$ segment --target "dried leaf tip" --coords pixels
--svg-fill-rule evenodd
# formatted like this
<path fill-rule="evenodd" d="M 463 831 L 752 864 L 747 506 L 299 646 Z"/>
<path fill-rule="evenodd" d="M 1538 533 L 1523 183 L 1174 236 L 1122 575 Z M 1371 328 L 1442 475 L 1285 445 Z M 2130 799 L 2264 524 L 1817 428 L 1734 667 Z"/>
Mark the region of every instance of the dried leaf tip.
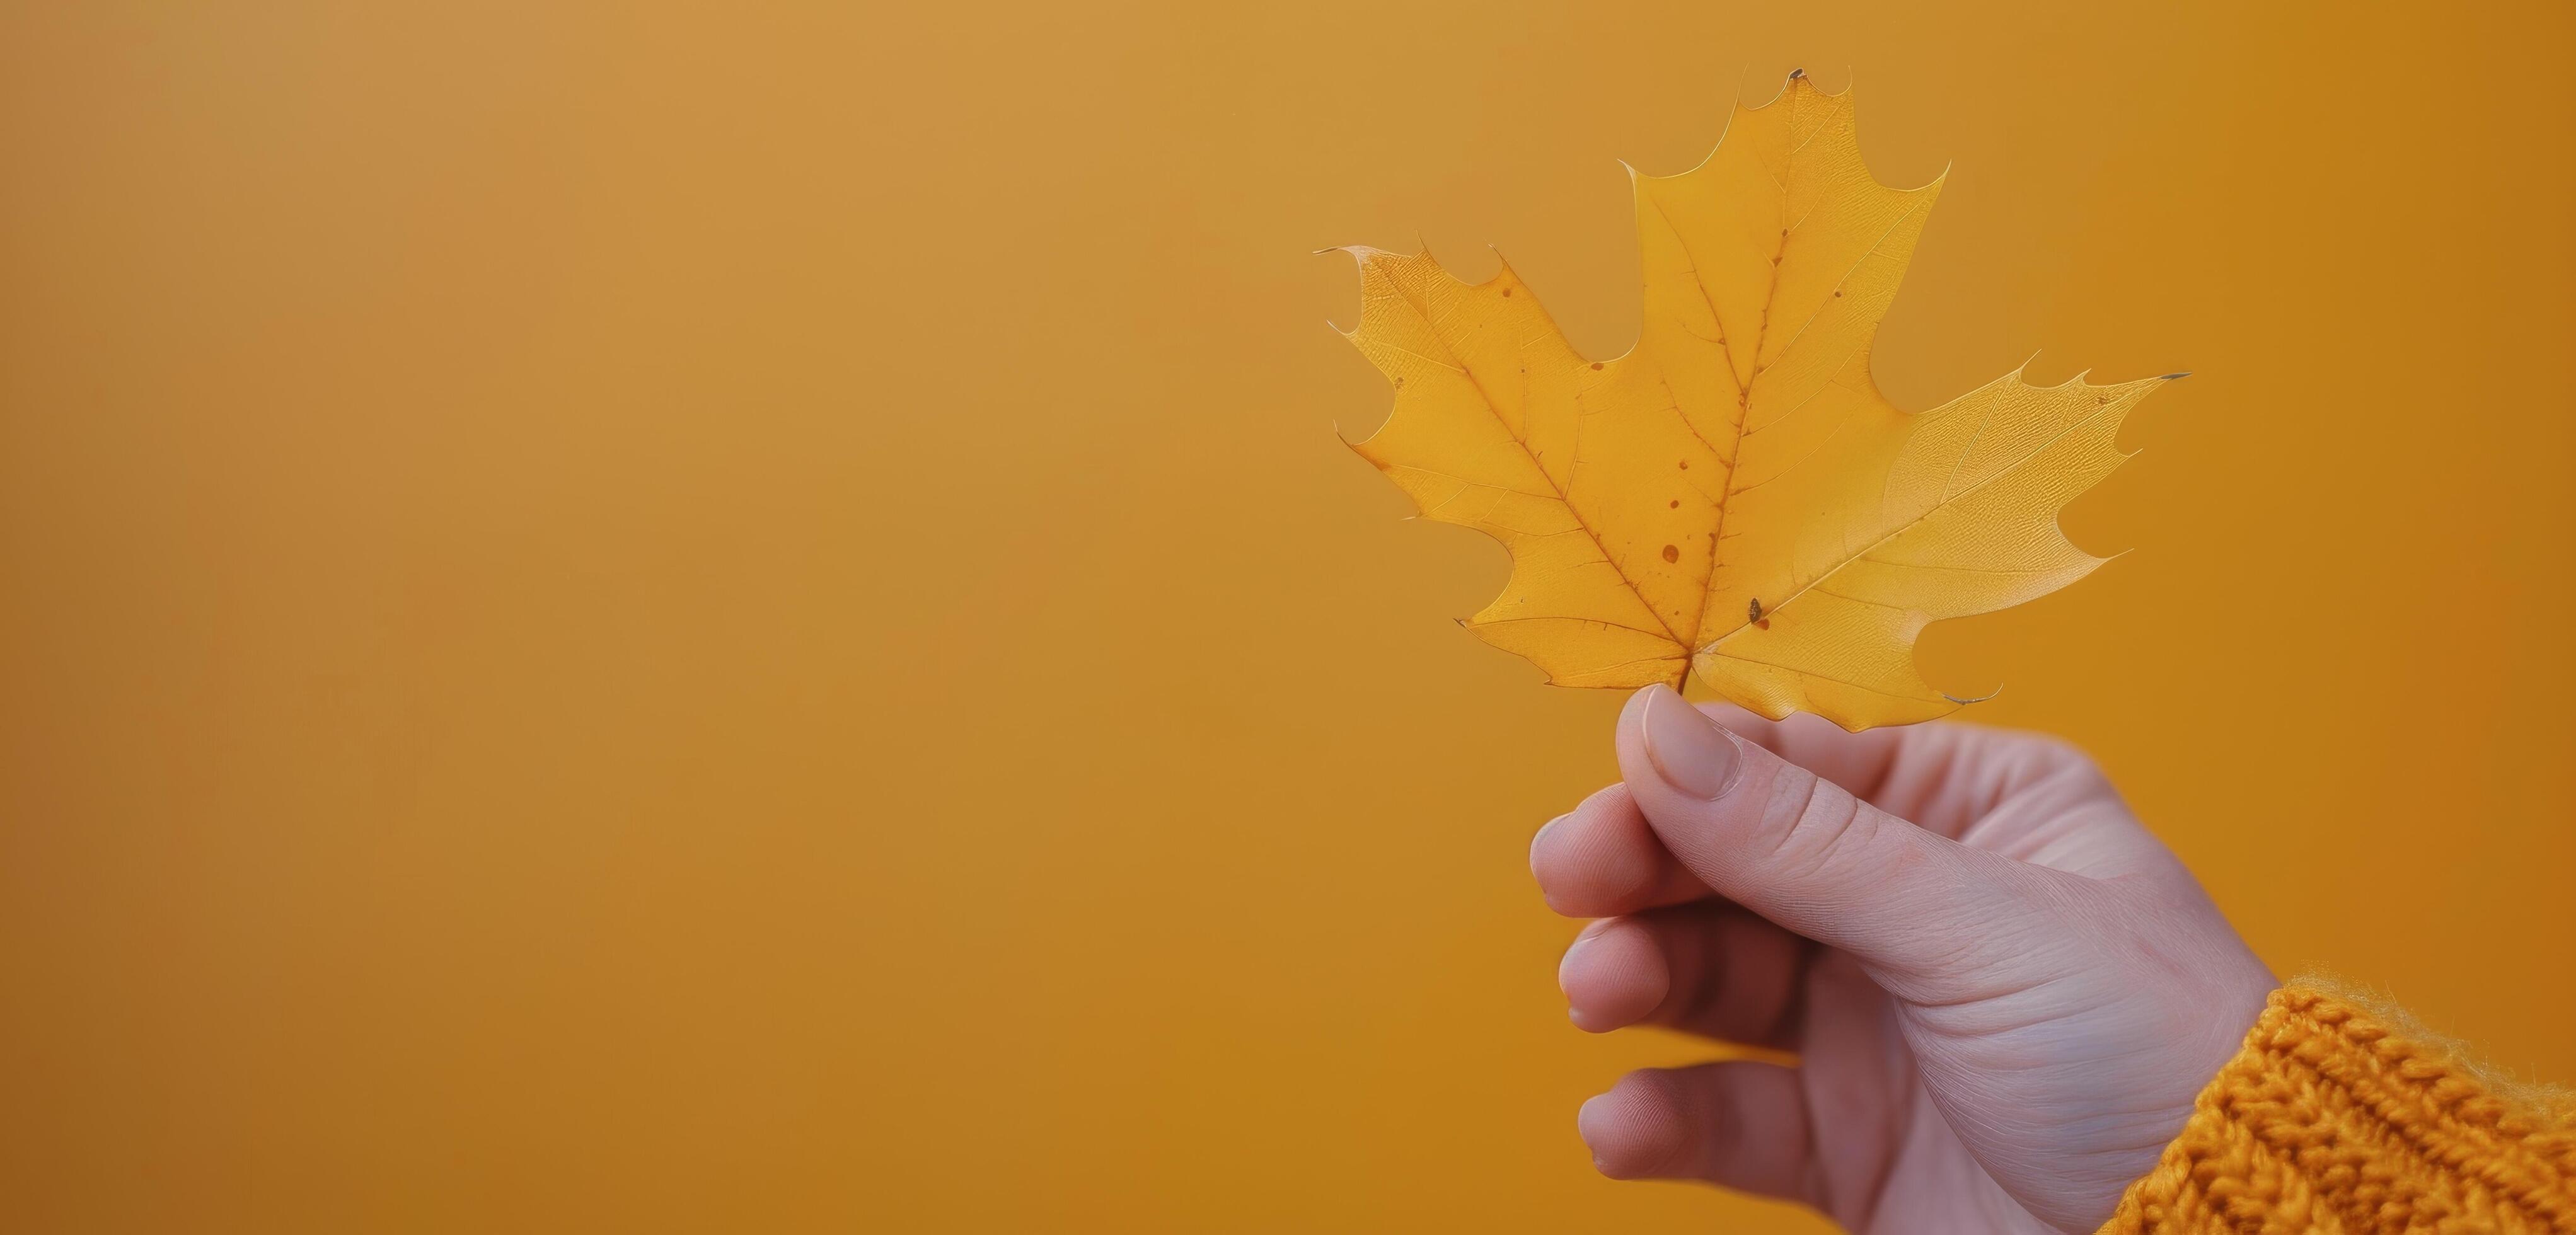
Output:
<path fill-rule="evenodd" d="M 2192 371 L 2180 371 L 2176 372 L 2160 375 L 2157 380 L 2171 381 L 2186 378 L 2192 375 Z"/>
<path fill-rule="evenodd" d="M 1798 80 L 1806 77 L 1803 68 L 1793 68 L 1788 75 L 1789 80 Z"/>

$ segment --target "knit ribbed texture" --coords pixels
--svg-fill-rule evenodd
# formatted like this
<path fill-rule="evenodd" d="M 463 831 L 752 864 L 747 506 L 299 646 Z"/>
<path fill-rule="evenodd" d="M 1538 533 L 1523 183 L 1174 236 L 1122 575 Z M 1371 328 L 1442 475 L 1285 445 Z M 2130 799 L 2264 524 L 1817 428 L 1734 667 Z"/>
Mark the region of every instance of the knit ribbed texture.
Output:
<path fill-rule="evenodd" d="M 2277 990 L 2240 1050 L 2198 1098 L 2192 1118 L 2152 1171 L 2131 1186 L 2104 1232 L 2110 1235 L 2243 1235 L 2522 1232 L 2576 1234 L 2576 1126 L 2564 1102 L 2543 1094 L 2507 1094 L 2444 1042 L 2310 982 Z"/>

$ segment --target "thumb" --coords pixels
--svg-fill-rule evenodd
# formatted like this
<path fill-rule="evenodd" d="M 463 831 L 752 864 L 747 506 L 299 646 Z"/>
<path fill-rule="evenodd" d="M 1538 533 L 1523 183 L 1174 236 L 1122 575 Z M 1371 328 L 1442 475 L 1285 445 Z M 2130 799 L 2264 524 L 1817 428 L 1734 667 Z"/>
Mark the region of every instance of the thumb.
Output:
<path fill-rule="evenodd" d="M 1719 894 L 1796 933 L 1846 951 L 1876 971 L 1961 978 L 1960 965 L 1976 971 L 1980 957 L 1996 957 L 2045 931 L 2035 868 L 1942 837 L 1857 799 L 1841 787 L 1732 733 L 1660 684 L 1632 695 L 1619 721 L 1616 746 L 1625 783 L 1652 830 L 1679 862 Z"/>

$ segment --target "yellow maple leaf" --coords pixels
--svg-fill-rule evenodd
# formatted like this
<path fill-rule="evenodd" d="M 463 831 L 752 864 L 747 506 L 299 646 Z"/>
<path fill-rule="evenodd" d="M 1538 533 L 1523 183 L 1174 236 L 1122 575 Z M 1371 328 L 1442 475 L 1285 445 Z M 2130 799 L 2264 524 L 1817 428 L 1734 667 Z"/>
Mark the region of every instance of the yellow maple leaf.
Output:
<path fill-rule="evenodd" d="M 1773 719 L 1806 709 L 1850 729 L 1931 719 L 1966 702 L 1928 686 L 1914 667 L 1914 642 L 1928 622 L 2009 607 L 2064 586 L 2100 565 L 2059 531 L 2058 510 L 2125 460 L 2113 439 L 2128 409 L 2164 380 L 2031 387 L 2015 372 L 1920 416 L 1893 407 L 1870 376 L 1870 343 L 1904 273 L 1941 181 L 1906 191 L 1879 185 L 1858 153 L 1850 94 L 1827 95 L 1796 73 L 1775 101 L 1737 110 L 1714 152 L 1697 168 L 1668 178 L 1631 174 L 1643 262 L 1644 323 L 1630 353 L 1598 362 L 1577 354 L 1509 266 L 1482 284 L 1465 284 L 1428 257 L 1353 247 L 1363 280 L 1363 318 L 1347 335 L 1394 384 L 1395 409 L 1383 428 L 1354 447 L 1410 494 L 1425 517 L 1484 530 L 1509 548 L 1513 570 L 1503 594 L 1464 624 L 1487 641 L 1535 661 L 1557 685 L 1626 688 L 1697 677 L 1717 694 Z"/>

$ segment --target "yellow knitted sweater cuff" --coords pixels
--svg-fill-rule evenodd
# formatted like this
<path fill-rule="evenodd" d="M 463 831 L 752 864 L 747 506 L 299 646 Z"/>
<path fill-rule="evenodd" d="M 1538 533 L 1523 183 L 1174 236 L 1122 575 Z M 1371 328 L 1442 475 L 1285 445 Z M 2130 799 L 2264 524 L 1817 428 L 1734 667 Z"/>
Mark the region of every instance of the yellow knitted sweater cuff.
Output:
<path fill-rule="evenodd" d="M 2523 1089 L 2487 1076 L 2451 1045 L 2415 1027 L 2402 1013 L 2375 1009 L 2321 982 L 2301 981 L 2275 992 L 2241 1049 L 2199 1096 L 2192 1117 L 2153 1170 L 2130 1187 L 2104 1233 L 2165 1235 L 2422 1232 L 2576 1232 L 2576 1109 L 2563 1094 Z"/>

